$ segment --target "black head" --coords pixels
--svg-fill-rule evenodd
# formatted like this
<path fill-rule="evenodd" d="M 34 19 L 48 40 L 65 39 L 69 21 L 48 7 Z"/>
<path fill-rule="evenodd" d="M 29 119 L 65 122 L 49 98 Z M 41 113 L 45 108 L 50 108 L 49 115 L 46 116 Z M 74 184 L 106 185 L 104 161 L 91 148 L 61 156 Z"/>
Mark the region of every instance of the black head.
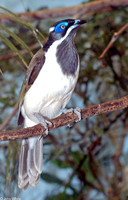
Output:
<path fill-rule="evenodd" d="M 47 51 L 47 50 L 51 45 L 51 44 L 57 40 L 61 40 L 60 39 L 68 37 L 70 34 L 72 38 L 75 34 L 79 26 L 87 22 L 84 20 L 80 20 L 68 19 L 64 19 L 66 20 L 62 20 L 56 23 L 52 26 L 51 26 L 49 30 L 50 34 L 47 42 L 44 46 L 44 50 Z"/>

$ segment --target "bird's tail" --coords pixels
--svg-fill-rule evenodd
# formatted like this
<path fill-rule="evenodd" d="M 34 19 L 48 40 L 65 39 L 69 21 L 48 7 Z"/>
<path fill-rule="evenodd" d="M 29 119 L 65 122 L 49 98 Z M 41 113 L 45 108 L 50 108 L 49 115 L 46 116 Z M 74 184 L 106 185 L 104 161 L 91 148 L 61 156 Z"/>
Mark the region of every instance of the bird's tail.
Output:
<path fill-rule="evenodd" d="M 28 139 L 24 139 L 22 142 L 20 154 L 19 161 L 19 167 L 18 182 L 18 186 L 19 188 L 24 190 L 29 186 L 34 187 L 38 184 L 40 177 L 41 171 L 42 173 L 43 157 L 43 137 L 41 136 L 37 136 L 39 137 L 33 137 Z"/>

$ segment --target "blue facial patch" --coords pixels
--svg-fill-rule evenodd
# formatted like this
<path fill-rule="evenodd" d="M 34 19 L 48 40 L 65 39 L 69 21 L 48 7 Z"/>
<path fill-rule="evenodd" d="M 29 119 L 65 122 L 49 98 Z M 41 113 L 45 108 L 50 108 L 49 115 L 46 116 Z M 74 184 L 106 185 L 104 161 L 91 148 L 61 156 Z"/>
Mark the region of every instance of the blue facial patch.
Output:
<path fill-rule="evenodd" d="M 67 25 L 68 27 L 68 22 L 62 22 L 58 24 L 57 24 L 55 28 L 55 33 L 59 33 L 64 31 L 66 27 Z"/>

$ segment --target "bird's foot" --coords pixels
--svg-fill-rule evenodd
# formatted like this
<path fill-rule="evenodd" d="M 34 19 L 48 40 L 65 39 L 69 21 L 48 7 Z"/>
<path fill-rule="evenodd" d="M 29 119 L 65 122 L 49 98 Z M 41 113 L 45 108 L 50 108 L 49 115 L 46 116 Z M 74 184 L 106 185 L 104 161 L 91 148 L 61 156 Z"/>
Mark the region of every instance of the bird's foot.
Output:
<path fill-rule="evenodd" d="M 45 129 L 45 131 L 43 135 L 43 136 L 47 136 L 48 134 L 48 124 L 51 128 L 52 124 L 53 123 L 45 119 L 44 118 L 40 113 L 34 113 L 35 116 L 39 122 L 40 123 L 42 124 Z"/>
<path fill-rule="evenodd" d="M 79 122 L 81 119 L 81 109 L 77 107 L 76 108 L 72 108 L 68 109 L 65 108 L 61 110 L 63 114 L 64 113 L 65 114 L 71 112 L 76 114 L 78 118 L 79 119 L 75 120 L 75 122 Z M 73 126 L 70 124 L 67 125 L 69 128 Z"/>

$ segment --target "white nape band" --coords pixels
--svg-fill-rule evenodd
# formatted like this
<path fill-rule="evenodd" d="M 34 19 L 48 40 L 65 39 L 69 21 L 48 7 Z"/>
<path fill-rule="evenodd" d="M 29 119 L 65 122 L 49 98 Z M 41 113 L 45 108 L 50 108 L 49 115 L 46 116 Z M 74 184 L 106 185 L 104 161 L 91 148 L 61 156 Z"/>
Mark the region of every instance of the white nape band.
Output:
<path fill-rule="evenodd" d="M 50 32 L 54 31 L 55 27 L 50 27 L 49 32 Z"/>

